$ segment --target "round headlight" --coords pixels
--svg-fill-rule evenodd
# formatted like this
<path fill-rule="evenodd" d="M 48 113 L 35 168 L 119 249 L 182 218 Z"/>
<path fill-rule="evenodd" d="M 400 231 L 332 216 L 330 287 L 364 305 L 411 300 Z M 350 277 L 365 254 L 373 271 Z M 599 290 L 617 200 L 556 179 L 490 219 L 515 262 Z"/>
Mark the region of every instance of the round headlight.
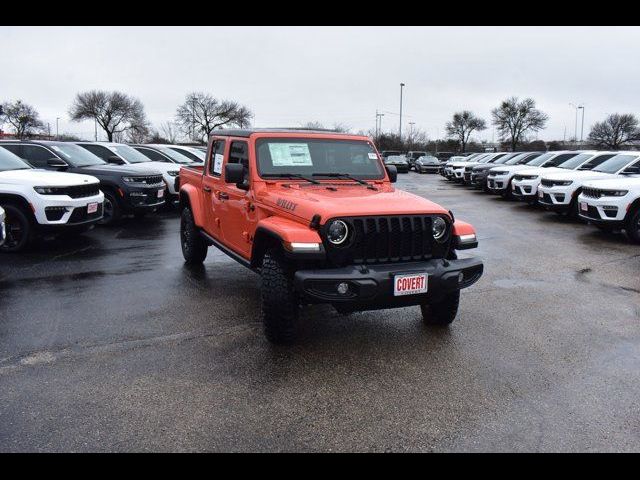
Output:
<path fill-rule="evenodd" d="M 441 242 L 446 238 L 447 230 L 447 222 L 441 217 L 435 217 L 432 224 L 432 230 L 433 236 L 435 240 Z"/>
<path fill-rule="evenodd" d="M 349 232 L 348 227 L 344 221 L 338 220 L 333 220 L 329 225 L 327 231 L 327 237 L 330 242 L 335 245 L 339 245 L 345 242 L 347 238 Z"/>

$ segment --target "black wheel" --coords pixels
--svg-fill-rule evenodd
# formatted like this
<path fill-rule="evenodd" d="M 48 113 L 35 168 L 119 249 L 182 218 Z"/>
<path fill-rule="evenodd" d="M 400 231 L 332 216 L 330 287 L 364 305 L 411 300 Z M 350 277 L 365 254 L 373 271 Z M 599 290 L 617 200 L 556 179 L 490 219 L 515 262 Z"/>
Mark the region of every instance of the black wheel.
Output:
<path fill-rule="evenodd" d="M 629 218 L 625 229 L 627 235 L 632 242 L 640 244 L 640 207 L 637 207 L 629 213 Z"/>
<path fill-rule="evenodd" d="M 104 192 L 105 197 L 103 209 L 103 218 L 98 222 L 102 225 L 111 225 L 118 222 L 122 216 L 122 209 L 116 196 L 114 192 L 108 191 Z"/>
<path fill-rule="evenodd" d="M 435 325 L 446 326 L 453 322 L 457 314 L 460 300 L 460 290 L 447 294 L 444 299 L 436 303 L 426 304 L 421 305 L 421 311 L 423 318 L 423 322 L 428 325 Z"/>
<path fill-rule="evenodd" d="M 288 266 L 274 250 L 269 250 L 264 255 L 261 272 L 262 282 L 261 294 L 262 298 L 262 316 L 265 335 L 270 342 L 280 344 L 291 343 L 295 337 L 295 326 L 298 316 L 298 300 L 293 288 L 293 276 Z"/>
<path fill-rule="evenodd" d="M 505 191 L 501 193 L 502 198 L 509 200 L 513 198 L 512 190 L 512 186 L 511 182 L 509 182 Z"/>
<path fill-rule="evenodd" d="M 32 241 L 34 233 L 34 227 L 30 218 L 21 207 L 13 205 L 3 205 L 6 215 L 5 221 L 6 229 L 6 239 L 4 244 L 0 247 L 0 251 L 5 252 L 19 252 L 27 249 L 30 245 Z"/>
<path fill-rule="evenodd" d="M 180 231 L 182 251 L 186 263 L 191 265 L 203 263 L 208 253 L 208 246 L 201 236 L 195 223 L 191 209 L 186 207 L 182 210 Z"/>

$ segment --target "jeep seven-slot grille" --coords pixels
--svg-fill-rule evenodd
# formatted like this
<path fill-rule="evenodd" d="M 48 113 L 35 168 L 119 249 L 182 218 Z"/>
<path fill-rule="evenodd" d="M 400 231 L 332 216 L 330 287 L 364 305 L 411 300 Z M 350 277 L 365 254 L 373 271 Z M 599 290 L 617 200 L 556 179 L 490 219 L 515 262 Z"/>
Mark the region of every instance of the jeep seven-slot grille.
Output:
<path fill-rule="evenodd" d="M 449 240 L 443 243 L 438 243 L 433 239 L 432 230 L 433 217 L 426 215 L 365 217 L 339 218 L 348 225 L 350 231 L 349 236 L 345 245 L 337 246 L 325 241 L 328 258 L 335 264 L 370 264 L 405 261 L 415 261 L 445 257 L 449 246 Z M 325 227 L 331 223 L 333 219 L 326 222 Z"/>
<path fill-rule="evenodd" d="M 50 187 L 51 192 L 46 195 L 66 195 L 74 199 L 90 197 L 95 196 L 99 194 L 99 186 L 98 182 L 93 184 L 72 186 L 66 187 Z"/>
<path fill-rule="evenodd" d="M 158 185 L 163 183 L 163 178 L 161 175 L 147 176 L 137 176 L 137 175 L 133 177 L 135 179 L 136 183 L 140 183 L 150 185 Z"/>
<path fill-rule="evenodd" d="M 587 187 L 583 187 L 582 192 L 583 196 L 591 198 L 599 198 L 605 195 L 605 191 L 593 188 Z"/>
<path fill-rule="evenodd" d="M 562 184 L 565 182 L 561 181 L 555 181 L 546 179 L 542 179 L 541 181 L 541 185 L 545 187 L 551 187 L 564 185 Z"/>

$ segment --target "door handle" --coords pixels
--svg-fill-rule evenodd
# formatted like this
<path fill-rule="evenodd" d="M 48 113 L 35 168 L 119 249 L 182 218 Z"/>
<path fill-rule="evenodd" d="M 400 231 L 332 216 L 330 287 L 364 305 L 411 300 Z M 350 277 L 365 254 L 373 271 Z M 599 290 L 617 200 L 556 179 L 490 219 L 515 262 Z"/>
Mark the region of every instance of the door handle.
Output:
<path fill-rule="evenodd" d="M 228 194 L 224 192 L 218 192 L 218 198 L 221 200 L 228 200 L 229 198 Z"/>
<path fill-rule="evenodd" d="M 210 187 L 204 186 L 206 187 L 203 187 L 204 192 L 210 193 L 212 191 Z"/>

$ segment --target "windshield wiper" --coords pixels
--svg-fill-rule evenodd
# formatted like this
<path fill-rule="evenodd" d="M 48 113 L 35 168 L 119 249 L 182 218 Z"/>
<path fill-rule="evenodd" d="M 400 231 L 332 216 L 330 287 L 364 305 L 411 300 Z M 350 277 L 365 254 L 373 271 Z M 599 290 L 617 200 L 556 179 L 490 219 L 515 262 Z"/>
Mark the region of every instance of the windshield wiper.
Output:
<path fill-rule="evenodd" d="M 333 172 L 329 173 L 315 173 L 311 175 L 315 177 L 320 176 L 338 178 L 342 178 L 349 179 L 367 187 L 369 189 L 377 191 L 377 188 L 365 181 L 357 178 L 345 173 L 336 173 Z"/>
<path fill-rule="evenodd" d="M 294 178 L 304 180 L 313 184 L 320 185 L 321 183 L 315 180 L 300 174 L 286 173 L 267 173 L 262 175 L 263 178 L 290 178 L 288 179 Z"/>

